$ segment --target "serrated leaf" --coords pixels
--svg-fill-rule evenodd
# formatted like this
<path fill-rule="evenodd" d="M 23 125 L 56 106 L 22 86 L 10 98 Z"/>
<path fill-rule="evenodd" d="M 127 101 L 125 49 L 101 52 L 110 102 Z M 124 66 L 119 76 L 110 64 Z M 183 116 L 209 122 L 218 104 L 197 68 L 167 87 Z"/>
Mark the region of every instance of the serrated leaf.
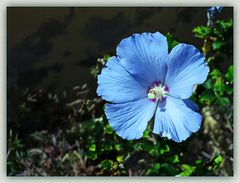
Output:
<path fill-rule="evenodd" d="M 229 29 L 233 27 L 233 20 L 231 19 L 227 20 L 218 20 L 217 24 L 224 30 L 222 31 L 226 31 L 225 32 L 229 30 Z"/>
<path fill-rule="evenodd" d="M 209 27 L 205 26 L 197 26 L 197 27 L 193 29 L 193 33 L 194 32 L 196 37 L 201 38 L 203 38 L 207 36 L 211 33 L 211 29 Z"/>

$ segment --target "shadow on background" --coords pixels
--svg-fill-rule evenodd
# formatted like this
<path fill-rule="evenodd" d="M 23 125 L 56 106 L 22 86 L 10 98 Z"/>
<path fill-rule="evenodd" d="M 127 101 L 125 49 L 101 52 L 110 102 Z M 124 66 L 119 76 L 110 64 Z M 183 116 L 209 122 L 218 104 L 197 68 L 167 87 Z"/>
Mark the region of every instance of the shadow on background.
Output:
<path fill-rule="evenodd" d="M 116 47 L 119 41 L 133 33 L 150 32 L 154 32 L 159 31 L 164 34 L 171 32 L 178 41 L 196 45 L 199 49 L 201 46 L 201 41 L 193 37 L 192 29 L 196 26 L 206 24 L 206 8 L 166 8 L 168 7 L 160 8 L 156 7 L 150 8 L 90 8 L 37 8 L 9 7 L 7 13 L 7 70 L 7 82 L 8 88 L 15 86 L 20 88 L 51 89 L 59 90 L 71 88 L 75 85 L 85 83 L 89 83 L 92 89 L 90 93 L 91 97 L 95 96 L 96 81 L 89 75 L 89 69 L 96 64 L 97 58 L 101 57 L 105 54 L 110 54 L 114 55 Z M 225 8 L 224 16 L 228 16 L 232 14 L 232 9 Z"/>

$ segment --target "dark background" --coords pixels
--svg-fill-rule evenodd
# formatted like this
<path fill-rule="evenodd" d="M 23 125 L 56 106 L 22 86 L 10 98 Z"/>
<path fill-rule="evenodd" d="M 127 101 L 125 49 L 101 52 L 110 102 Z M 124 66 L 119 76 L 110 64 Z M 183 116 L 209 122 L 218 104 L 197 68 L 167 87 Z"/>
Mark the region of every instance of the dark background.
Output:
<path fill-rule="evenodd" d="M 88 97 L 96 97 L 96 80 L 90 76 L 89 69 L 96 64 L 96 59 L 106 54 L 114 55 L 117 44 L 124 38 L 129 36 L 134 33 L 149 32 L 154 32 L 158 31 L 164 34 L 169 32 L 180 42 L 192 44 L 201 49 L 202 42 L 193 36 L 192 29 L 199 25 L 206 25 L 207 21 L 207 7 L 189 7 L 185 8 L 167 7 L 147 7 L 149 8 L 135 7 L 130 8 L 122 7 L 109 7 L 105 8 L 95 7 L 63 8 L 51 7 L 7 7 L 7 82 L 8 90 L 13 87 L 37 89 L 60 91 L 69 89 L 80 84 L 87 83 L 91 89 Z M 231 17 L 233 13 L 231 8 L 225 7 L 224 12 L 220 18 Z"/>

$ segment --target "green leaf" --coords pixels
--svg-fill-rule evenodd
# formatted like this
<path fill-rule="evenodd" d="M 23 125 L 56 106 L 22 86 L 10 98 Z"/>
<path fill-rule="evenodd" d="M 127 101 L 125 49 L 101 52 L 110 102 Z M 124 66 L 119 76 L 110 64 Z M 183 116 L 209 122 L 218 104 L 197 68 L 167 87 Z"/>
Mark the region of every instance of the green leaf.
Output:
<path fill-rule="evenodd" d="M 221 49 L 223 45 L 224 47 L 225 44 L 226 43 L 220 40 L 216 40 L 218 41 L 214 41 L 212 44 L 212 47 L 214 51 L 217 51 Z"/>
<path fill-rule="evenodd" d="M 146 129 L 143 134 L 143 138 L 147 138 L 149 134 L 149 130 L 147 129 Z"/>
<path fill-rule="evenodd" d="M 104 127 L 104 132 L 108 134 L 112 134 L 114 132 L 112 127 L 108 124 Z"/>
<path fill-rule="evenodd" d="M 202 160 L 196 160 L 196 163 L 197 165 L 202 164 Z"/>
<path fill-rule="evenodd" d="M 156 174 L 161 167 L 161 164 L 159 163 L 155 163 L 153 167 L 149 168 L 146 173 L 146 175 L 152 175 Z"/>
<path fill-rule="evenodd" d="M 123 162 L 123 156 L 117 156 L 116 160 L 120 163 Z"/>
<path fill-rule="evenodd" d="M 193 173 L 195 172 L 196 167 L 195 166 L 191 166 L 186 164 L 182 164 L 184 165 L 181 165 L 181 168 L 182 172 L 178 175 L 183 176 L 189 176 Z"/>
<path fill-rule="evenodd" d="M 113 144 L 110 140 L 110 142 L 107 142 L 103 144 L 104 151 L 105 150 L 109 151 L 113 150 Z"/>
<path fill-rule="evenodd" d="M 204 82 L 203 86 L 207 89 L 212 89 L 213 85 L 212 81 L 213 80 L 209 79 L 205 82 Z"/>
<path fill-rule="evenodd" d="M 201 103 L 210 105 L 216 98 L 216 97 L 212 90 L 207 90 L 203 92 L 200 96 L 200 101 Z"/>
<path fill-rule="evenodd" d="M 170 149 L 168 145 L 165 145 L 165 148 L 160 149 L 160 153 L 161 155 L 170 151 Z"/>
<path fill-rule="evenodd" d="M 218 97 L 217 100 L 217 104 L 223 106 L 229 105 L 230 104 L 230 100 L 226 97 Z"/>
<path fill-rule="evenodd" d="M 90 144 L 89 149 L 89 151 L 95 151 L 96 149 L 96 145 L 94 144 Z"/>
<path fill-rule="evenodd" d="M 104 160 L 102 161 L 101 162 L 101 167 L 105 170 L 110 171 L 112 167 L 113 163 L 113 161 L 111 160 Z"/>
<path fill-rule="evenodd" d="M 153 157 L 159 157 L 160 154 L 158 149 L 154 148 L 153 148 L 149 150 L 149 154 Z"/>
<path fill-rule="evenodd" d="M 69 155 L 70 154 L 66 153 L 61 160 L 63 162 L 64 162 L 69 159 Z"/>
<path fill-rule="evenodd" d="M 231 19 L 227 20 L 218 20 L 217 23 L 222 29 L 224 32 L 228 31 L 229 29 L 233 27 L 233 20 Z"/>
<path fill-rule="evenodd" d="M 213 170 L 215 170 L 215 171 L 220 168 L 222 164 L 224 159 L 223 158 L 221 155 L 218 155 L 214 160 Z"/>
<path fill-rule="evenodd" d="M 96 160 L 97 158 L 97 153 L 94 151 L 88 151 L 87 153 L 87 157 L 92 160 Z"/>
<path fill-rule="evenodd" d="M 214 69 L 210 74 L 210 77 L 211 75 L 212 79 L 216 79 L 222 76 L 222 74 L 220 70 L 216 69 Z"/>
<path fill-rule="evenodd" d="M 161 166 L 161 170 L 165 170 L 164 171 L 168 173 L 166 174 L 175 175 L 176 175 L 177 171 L 173 165 L 167 163 L 163 163 Z"/>
<path fill-rule="evenodd" d="M 196 37 L 200 38 L 204 38 L 209 35 L 210 35 L 211 31 L 211 29 L 207 26 L 197 26 L 197 27 L 193 29 L 193 33 L 194 32 Z"/>
<path fill-rule="evenodd" d="M 174 164 L 175 164 L 180 162 L 179 156 L 180 155 L 176 154 L 175 155 L 168 158 L 168 161 Z"/>
<path fill-rule="evenodd" d="M 214 159 L 214 163 L 219 165 L 220 164 L 222 163 L 223 159 L 224 158 L 220 155 L 218 156 Z"/>
<path fill-rule="evenodd" d="M 175 40 L 172 34 L 168 33 L 167 32 L 166 38 L 167 36 L 168 47 L 168 51 L 169 53 L 172 49 L 173 48 L 177 45 L 179 44 L 179 42 Z"/>
<path fill-rule="evenodd" d="M 161 166 L 160 163 L 156 163 L 153 168 L 156 170 L 159 170 Z"/>
<path fill-rule="evenodd" d="M 225 78 L 226 78 L 228 82 L 233 83 L 233 79 L 234 69 L 233 65 L 230 65 L 228 68 L 226 75 L 225 73 Z"/>
<path fill-rule="evenodd" d="M 233 91 L 233 86 L 231 86 L 227 81 L 225 85 L 225 90 L 228 95 L 232 95 Z"/>
<path fill-rule="evenodd" d="M 121 150 L 121 145 L 120 144 L 116 144 L 114 145 L 116 150 L 119 151 Z"/>
<path fill-rule="evenodd" d="M 214 84 L 214 92 L 218 95 L 220 96 L 224 94 L 224 83 L 223 79 L 219 77 L 220 78 L 217 78 Z"/>
<path fill-rule="evenodd" d="M 105 62 L 107 62 L 110 57 L 111 56 L 107 54 L 106 55 L 105 54 L 103 58 Z"/>

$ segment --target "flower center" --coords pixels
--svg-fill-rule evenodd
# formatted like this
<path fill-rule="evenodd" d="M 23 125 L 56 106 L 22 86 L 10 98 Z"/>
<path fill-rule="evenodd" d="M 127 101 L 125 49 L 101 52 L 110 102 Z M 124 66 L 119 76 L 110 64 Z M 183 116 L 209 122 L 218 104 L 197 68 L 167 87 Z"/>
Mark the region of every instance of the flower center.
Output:
<path fill-rule="evenodd" d="M 167 95 L 169 91 L 167 86 L 163 84 L 159 83 L 161 82 L 156 82 L 148 91 L 148 98 L 151 100 L 159 100 L 161 101 L 166 98 Z"/>

